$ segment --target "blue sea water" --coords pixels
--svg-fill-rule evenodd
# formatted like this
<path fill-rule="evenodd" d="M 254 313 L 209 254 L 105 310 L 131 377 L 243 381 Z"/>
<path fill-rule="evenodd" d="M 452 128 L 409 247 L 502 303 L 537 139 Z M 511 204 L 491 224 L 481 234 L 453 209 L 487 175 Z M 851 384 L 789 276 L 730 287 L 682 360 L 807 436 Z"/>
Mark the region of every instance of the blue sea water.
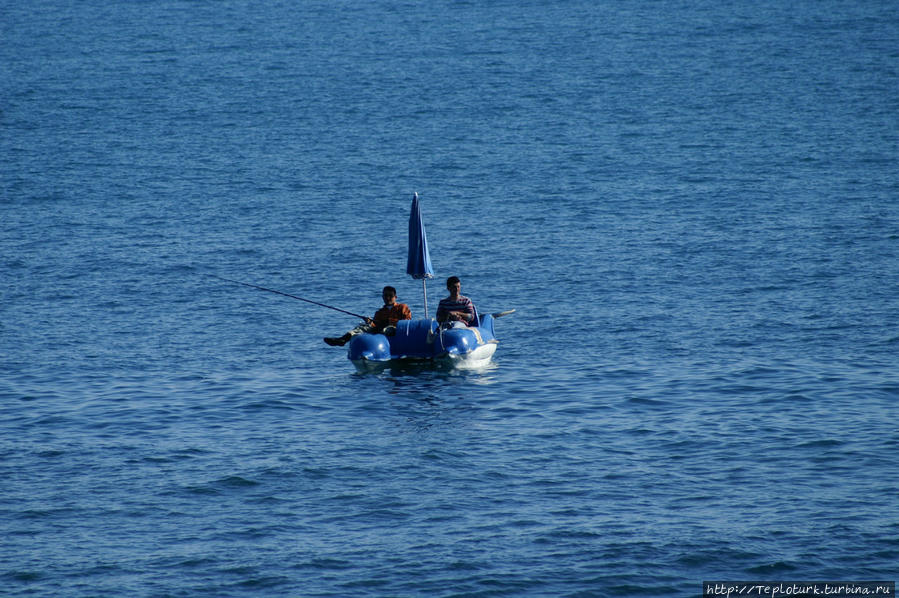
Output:
<path fill-rule="evenodd" d="M 58 596 L 696 596 L 702 580 L 897 579 L 899 533 L 899 4 L 886 1 L 711 2 L 707 1 L 222 1 L 1 2 L 0 19 L 0 594 Z M 500 345 L 491 367 L 481 371 L 390 370 L 365 376 L 320 339 L 350 329 L 357 320 L 336 312 L 215 279 L 212 274 L 266 286 L 359 313 L 375 311 L 383 284 L 393 284 L 418 317 L 424 312 L 420 283 L 405 276 L 406 219 L 413 191 L 420 193 L 436 279 L 427 287 L 432 311 L 447 276 L 458 275 L 481 311 L 518 310 L 496 322 Z"/>

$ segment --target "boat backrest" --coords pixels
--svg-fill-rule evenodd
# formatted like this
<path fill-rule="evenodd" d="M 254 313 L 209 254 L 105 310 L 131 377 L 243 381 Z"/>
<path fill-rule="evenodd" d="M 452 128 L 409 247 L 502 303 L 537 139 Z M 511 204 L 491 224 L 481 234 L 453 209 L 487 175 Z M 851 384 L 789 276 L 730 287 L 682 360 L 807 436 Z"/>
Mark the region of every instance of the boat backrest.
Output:
<path fill-rule="evenodd" d="M 480 317 L 479 326 L 482 336 L 486 340 L 495 339 L 494 320 L 495 320 L 491 314 L 485 314 L 484 316 Z"/>

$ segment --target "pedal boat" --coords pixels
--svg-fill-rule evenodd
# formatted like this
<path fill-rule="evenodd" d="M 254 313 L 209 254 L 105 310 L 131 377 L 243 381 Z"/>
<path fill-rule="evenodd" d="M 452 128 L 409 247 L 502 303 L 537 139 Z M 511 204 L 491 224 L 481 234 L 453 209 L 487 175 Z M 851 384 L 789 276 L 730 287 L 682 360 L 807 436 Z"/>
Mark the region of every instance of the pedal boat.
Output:
<path fill-rule="evenodd" d="M 495 316 L 489 314 L 478 317 L 478 326 L 442 328 L 434 319 L 401 320 L 397 323 L 395 335 L 365 333 L 354 336 L 349 343 L 347 356 L 359 371 L 368 371 L 400 365 L 424 364 L 452 368 L 478 368 L 488 364 L 496 350 L 499 341 L 495 338 L 494 326 Z"/>

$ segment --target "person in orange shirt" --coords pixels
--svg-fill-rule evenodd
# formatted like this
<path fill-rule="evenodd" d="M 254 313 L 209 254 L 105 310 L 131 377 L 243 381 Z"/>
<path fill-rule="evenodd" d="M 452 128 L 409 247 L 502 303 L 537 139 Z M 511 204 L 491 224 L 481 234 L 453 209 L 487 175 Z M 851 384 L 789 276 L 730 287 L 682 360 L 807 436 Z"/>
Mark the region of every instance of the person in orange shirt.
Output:
<path fill-rule="evenodd" d="M 352 330 L 340 337 L 324 337 L 324 342 L 332 346 L 343 346 L 355 335 L 363 333 L 381 333 L 390 336 L 396 332 L 396 325 L 399 320 L 411 320 L 411 311 L 407 304 L 397 302 L 396 288 L 389 286 L 385 286 L 382 292 L 384 306 L 375 312 L 373 318 L 367 319 Z"/>

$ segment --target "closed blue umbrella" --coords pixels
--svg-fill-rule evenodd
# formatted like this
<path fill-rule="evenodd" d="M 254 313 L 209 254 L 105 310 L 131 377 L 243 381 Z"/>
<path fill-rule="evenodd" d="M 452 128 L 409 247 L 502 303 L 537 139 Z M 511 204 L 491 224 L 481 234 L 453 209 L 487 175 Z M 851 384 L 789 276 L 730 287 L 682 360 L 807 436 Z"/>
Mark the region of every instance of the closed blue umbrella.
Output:
<path fill-rule="evenodd" d="M 425 317 L 428 318 L 426 279 L 435 277 L 429 254 L 425 230 L 422 220 L 418 194 L 414 193 L 409 221 L 407 272 L 413 279 L 422 279 L 424 296 Z"/>

